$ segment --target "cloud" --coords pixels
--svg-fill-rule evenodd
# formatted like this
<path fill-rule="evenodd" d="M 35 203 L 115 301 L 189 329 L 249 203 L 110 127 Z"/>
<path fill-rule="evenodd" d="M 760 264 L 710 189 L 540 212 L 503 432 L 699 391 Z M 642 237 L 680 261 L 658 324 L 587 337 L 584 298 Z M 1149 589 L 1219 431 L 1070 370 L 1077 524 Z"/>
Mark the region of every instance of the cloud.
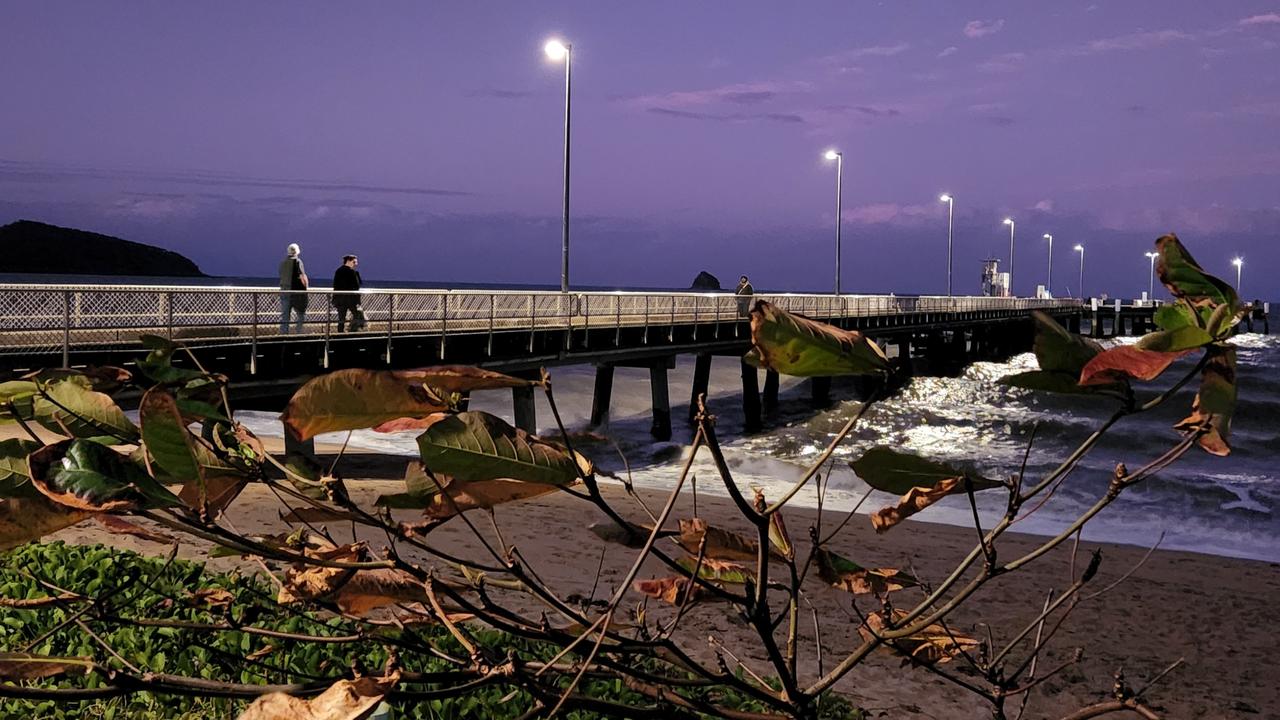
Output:
<path fill-rule="evenodd" d="M 872 225 L 888 224 L 913 226 L 933 221 L 937 216 L 937 207 L 930 205 L 908 205 L 893 203 L 874 203 L 843 210 L 842 216 L 845 221 L 857 224 Z"/>
<path fill-rule="evenodd" d="M 803 94 L 812 90 L 812 84 L 806 81 L 759 81 L 761 82 L 737 83 L 699 90 L 679 91 L 650 95 L 637 96 L 626 99 L 629 103 L 648 110 L 654 107 L 673 108 L 684 108 L 710 105 L 718 103 L 751 104 L 763 103 L 786 95 Z"/>
<path fill-rule="evenodd" d="M 948 57 L 958 52 L 958 48 L 955 46 L 949 46 L 938 53 L 937 58 L 943 58 Z"/>
<path fill-rule="evenodd" d="M 902 115 L 902 111 L 891 107 L 887 108 L 868 106 L 856 106 L 851 108 L 856 112 L 866 116 L 879 118 L 882 117 L 898 117 Z"/>
<path fill-rule="evenodd" d="M 756 113 L 720 113 L 684 110 L 680 109 L 657 106 L 646 108 L 646 112 L 675 118 L 724 122 L 746 122 L 759 120 L 794 124 L 802 124 L 806 122 L 803 116 L 793 113 L 770 112 Z"/>
<path fill-rule="evenodd" d="M 1115 51 L 1128 51 L 1153 49 L 1161 47 L 1177 42 L 1193 40 L 1194 36 L 1182 31 L 1170 29 L 1154 31 L 1144 31 L 1098 39 L 1089 42 L 1077 50 L 1077 54 L 1098 54 Z"/>
<path fill-rule="evenodd" d="M 1035 204 L 1032 209 L 1041 212 L 1052 212 L 1054 208 L 1054 202 L 1049 199 L 1044 199 Z"/>
<path fill-rule="evenodd" d="M 842 66 L 864 58 L 889 57 L 895 56 L 907 51 L 912 45 L 904 42 L 891 45 L 884 45 L 868 46 L 853 48 L 828 55 L 822 58 L 822 62 Z"/>
<path fill-rule="evenodd" d="M 525 99 L 535 95 L 533 91 L 494 88 L 482 90 L 468 93 L 468 96 L 495 99 L 511 100 L 518 99 Z"/>
<path fill-rule="evenodd" d="M 1021 69 L 1023 63 L 1026 59 L 1026 54 L 1021 52 L 1012 52 L 994 56 L 978 64 L 977 69 L 982 72 L 989 73 L 1004 73 L 1013 72 Z"/>
<path fill-rule="evenodd" d="M 963 34 L 970 39 L 976 39 L 997 33 L 1004 27 L 1004 19 L 986 20 L 973 20 L 968 22 L 963 29 Z"/>
<path fill-rule="evenodd" d="M 1255 15 L 1241 19 L 1237 25 L 1244 27 L 1275 24 L 1280 24 L 1280 13 L 1263 14 Z"/>

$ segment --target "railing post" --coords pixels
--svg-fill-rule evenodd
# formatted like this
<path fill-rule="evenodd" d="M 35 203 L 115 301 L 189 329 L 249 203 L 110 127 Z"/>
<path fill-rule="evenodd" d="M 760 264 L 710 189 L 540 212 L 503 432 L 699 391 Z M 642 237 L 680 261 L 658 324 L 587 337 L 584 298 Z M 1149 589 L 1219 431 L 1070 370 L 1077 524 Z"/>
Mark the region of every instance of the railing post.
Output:
<path fill-rule="evenodd" d="M 674 295 L 670 297 L 671 303 L 670 322 L 668 338 L 668 342 L 670 343 L 674 341 L 674 328 L 676 320 L 676 309 L 677 299 Z"/>
<path fill-rule="evenodd" d="M 590 295 L 583 295 L 583 302 L 584 332 L 583 349 L 589 348 L 589 339 L 591 326 L 590 305 Z"/>
<path fill-rule="evenodd" d="M 647 344 L 649 331 L 649 298 L 650 296 L 646 294 L 644 297 L 644 321 L 643 344 Z"/>
<path fill-rule="evenodd" d="M 327 370 L 329 367 L 330 343 L 330 330 L 332 303 L 333 296 L 329 295 L 329 302 L 325 312 L 324 339 L 322 361 L 322 367 Z M 354 323 L 354 314 L 352 320 Z"/>
<path fill-rule="evenodd" d="M 531 294 L 529 297 L 529 308 L 530 322 L 528 351 L 532 354 L 535 344 L 534 340 L 536 317 L 536 296 Z"/>
<path fill-rule="evenodd" d="M 713 335 L 715 339 L 719 338 L 721 318 L 721 297 L 716 295 L 713 299 L 715 310 L 715 329 Z"/>
<path fill-rule="evenodd" d="M 174 335 L 173 322 L 174 313 L 173 308 L 173 296 L 172 292 L 166 292 L 164 296 L 166 307 L 166 327 L 168 340 L 172 340 Z"/>
<path fill-rule="evenodd" d="M 62 354 L 62 368 L 69 368 L 71 312 L 71 291 L 64 291 L 63 296 L 63 331 Z"/>
<path fill-rule="evenodd" d="M 448 295 L 446 291 L 441 297 L 441 335 L 439 356 L 442 361 L 445 356 L 445 349 L 447 334 Z"/>
<path fill-rule="evenodd" d="M 693 331 L 692 335 L 695 342 L 697 341 L 698 333 L 698 316 L 700 296 L 695 296 L 693 301 L 694 305 L 693 320 Z"/>
<path fill-rule="evenodd" d="M 495 320 L 495 308 L 496 296 L 492 292 L 489 296 L 489 322 L 487 344 L 486 351 L 488 356 L 492 356 L 493 348 L 493 343 Z"/>
<path fill-rule="evenodd" d="M 396 297 L 395 293 L 389 293 L 388 320 L 386 350 L 386 362 L 389 366 L 392 361 L 392 342 L 396 301 Z"/>
<path fill-rule="evenodd" d="M 621 320 L 621 295 L 614 294 L 615 308 L 615 348 L 620 346 Z"/>
<path fill-rule="evenodd" d="M 256 364 L 258 333 L 259 313 L 259 294 L 255 292 L 251 294 L 252 300 L 251 348 L 251 355 L 249 369 L 251 375 L 256 375 Z"/>

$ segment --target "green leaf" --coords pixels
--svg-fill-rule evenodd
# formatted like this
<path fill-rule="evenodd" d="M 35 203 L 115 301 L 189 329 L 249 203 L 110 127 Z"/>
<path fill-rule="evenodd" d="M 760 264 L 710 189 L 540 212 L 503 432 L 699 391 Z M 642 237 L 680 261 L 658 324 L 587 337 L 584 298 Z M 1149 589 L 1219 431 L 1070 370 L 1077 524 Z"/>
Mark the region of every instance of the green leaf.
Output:
<path fill-rule="evenodd" d="M 34 398 L 34 418 L 40 425 L 53 432 L 78 438 L 99 439 L 109 443 L 133 443 L 139 439 L 139 430 L 109 396 L 89 389 L 72 380 L 63 380 L 45 386 L 42 393 Z"/>
<path fill-rule="evenodd" d="M 1172 304 L 1163 305 L 1156 310 L 1153 315 L 1153 322 L 1163 330 L 1172 331 L 1190 326 L 1199 327 L 1198 317 L 1193 309 L 1184 301 L 1179 300 Z"/>
<path fill-rule="evenodd" d="M 697 563 L 697 558 L 684 556 L 677 559 L 677 564 L 691 574 L 698 566 L 698 577 L 705 580 L 737 585 L 755 582 L 756 572 L 741 564 L 704 557 L 700 567 Z"/>
<path fill-rule="evenodd" d="M 743 359 L 750 364 L 787 375 L 803 377 L 859 375 L 881 375 L 889 373 L 889 364 L 882 350 L 860 332 L 841 329 L 781 310 L 766 301 L 757 301 L 751 313 L 751 332 L 753 348 Z"/>
<path fill-rule="evenodd" d="M 1209 332 L 1196 325 L 1187 325 L 1173 330 L 1165 330 L 1149 333 L 1143 336 L 1136 345 L 1139 349 L 1161 352 L 1176 352 L 1195 349 L 1213 342 L 1215 338 Z"/>
<path fill-rule="evenodd" d="M 34 382 L 23 380 L 0 382 L 0 424 L 13 423 L 16 419 L 29 420 L 34 419 L 34 397 L 38 394 L 39 388 Z M 10 403 L 14 405 L 13 411 L 9 409 Z"/>
<path fill-rule="evenodd" d="M 139 407 L 142 439 L 152 459 L 171 477 L 180 481 L 203 480 L 193 449 L 193 439 L 173 397 L 158 385 L 145 393 Z"/>
<path fill-rule="evenodd" d="M 1230 306 L 1232 315 L 1239 306 L 1239 298 L 1231 285 L 1205 272 L 1173 233 L 1157 239 L 1156 245 L 1159 255 L 1156 270 L 1163 284 L 1175 297 L 1186 300 L 1194 307 L 1208 306 L 1213 307 L 1224 305 Z"/>
<path fill-rule="evenodd" d="M 976 474 L 971 471 L 928 460 L 917 455 L 901 452 L 885 446 L 877 446 L 868 450 L 858 459 L 849 463 L 858 477 L 875 489 L 896 495 L 902 495 L 916 487 L 931 487 L 940 481 L 953 478 L 968 479 L 975 491 L 998 487 L 1002 484 Z"/>
<path fill-rule="evenodd" d="M 579 454 L 576 459 L 563 449 L 511 426 L 500 418 L 484 412 L 466 412 L 443 417 L 417 438 L 422 461 L 433 473 L 449 475 L 465 482 L 507 478 L 515 480 L 556 485 L 567 485 L 578 479 L 579 467 L 585 473 L 590 472 L 590 463 Z"/>
<path fill-rule="evenodd" d="M 0 497 L 28 496 L 35 489 L 29 484 L 30 472 L 27 459 L 29 455 L 39 449 L 40 445 L 34 441 L 22 439 L 7 439 L 0 442 Z"/>
<path fill-rule="evenodd" d="M 182 501 L 141 469 L 125 455 L 95 442 L 73 439 L 44 447 L 30 456 L 31 481 L 50 500 L 70 508 L 92 512 L 125 511 L 147 508 L 182 506 Z"/>
<path fill-rule="evenodd" d="M 1062 372 L 1077 376 L 1086 363 L 1102 351 L 1102 346 L 1095 341 L 1069 332 L 1048 315 L 1039 311 L 1033 311 L 1032 316 L 1035 322 L 1036 329 L 1033 349 L 1041 370 L 1051 372 Z"/>
<path fill-rule="evenodd" d="M 207 373 L 197 370 L 172 367 L 172 361 L 178 347 L 176 344 L 164 337 L 150 334 L 144 334 L 139 337 L 140 342 L 151 351 L 148 356 L 136 364 L 140 371 L 154 382 L 162 384 L 176 384 L 207 377 Z"/>
<path fill-rule="evenodd" d="M 370 428 L 390 420 L 408 417 L 420 418 L 450 409 L 450 399 L 443 393 L 423 384 L 420 377 L 411 372 L 346 369 L 311 379 L 294 394 L 281 417 L 286 429 L 298 439 L 305 440 L 326 432 Z"/>
<path fill-rule="evenodd" d="M 1081 387 L 1078 383 L 1078 376 L 1063 372 L 1035 371 L 1028 371 L 1000 378 L 999 383 L 1014 387 L 1032 390 L 1072 394 L 1080 394 L 1096 392 L 1098 388 L 1092 387 Z"/>

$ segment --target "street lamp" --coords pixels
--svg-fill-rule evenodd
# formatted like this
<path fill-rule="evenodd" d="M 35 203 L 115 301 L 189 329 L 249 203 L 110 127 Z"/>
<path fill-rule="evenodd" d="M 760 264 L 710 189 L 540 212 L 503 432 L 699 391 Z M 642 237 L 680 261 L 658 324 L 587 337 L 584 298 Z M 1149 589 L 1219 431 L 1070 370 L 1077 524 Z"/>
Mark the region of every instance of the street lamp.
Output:
<path fill-rule="evenodd" d="M 1241 284 L 1241 274 L 1243 262 L 1242 258 L 1237 256 L 1232 261 L 1232 263 L 1235 267 L 1237 271 L 1237 294 L 1240 294 Z"/>
<path fill-rule="evenodd" d="M 837 170 L 836 225 L 835 274 L 835 293 L 838 297 L 841 293 L 841 246 L 842 206 L 842 153 L 831 148 L 824 155 L 825 159 L 836 162 Z"/>
<path fill-rule="evenodd" d="M 1009 290 L 1011 296 L 1015 296 L 1013 280 L 1014 262 L 1014 243 L 1015 221 L 1010 217 L 1006 217 L 1002 222 L 1010 227 L 1010 246 L 1009 269 Z"/>
<path fill-rule="evenodd" d="M 1149 284 L 1148 300 L 1154 302 L 1154 294 L 1153 290 L 1154 286 L 1154 262 L 1159 256 L 1159 254 L 1155 252 L 1148 252 L 1144 254 L 1150 261 Z"/>
<path fill-rule="evenodd" d="M 952 296 L 952 269 L 953 223 L 954 198 L 949 194 L 944 193 L 940 197 L 940 201 L 948 203 L 948 237 L 947 260 L 947 293 L 948 297 Z"/>
<path fill-rule="evenodd" d="M 543 48 L 547 56 L 554 61 L 564 60 L 565 68 L 564 158 L 563 185 L 563 204 L 562 265 L 561 290 L 567 293 L 569 289 L 569 225 L 570 173 L 571 89 L 571 71 L 572 45 L 553 38 Z"/>
<path fill-rule="evenodd" d="M 1052 289 L 1052 270 L 1053 248 L 1053 235 L 1047 233 L 1042 236 L 1048 240 L 1048 274 L 1046 286 L 1047 292 L 1051 298 L 1053 294 Z"/>
<path fill-rule="evenodd" d="M 1084 248 L 1082 244 L 1075 244 L 1074 250 L 1080 252 L 1079 281 L 1079 297 L 1084 300 L 1083 285 L 1084 252 Z"/>

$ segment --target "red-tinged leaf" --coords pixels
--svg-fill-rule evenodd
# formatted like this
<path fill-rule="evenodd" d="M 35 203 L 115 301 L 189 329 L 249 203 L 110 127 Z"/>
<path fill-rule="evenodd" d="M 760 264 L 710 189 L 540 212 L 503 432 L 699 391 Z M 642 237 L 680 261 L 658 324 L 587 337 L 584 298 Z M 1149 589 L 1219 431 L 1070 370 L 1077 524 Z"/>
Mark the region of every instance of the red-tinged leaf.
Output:
<path fill-rule="evenodd" d="M 455 365 L 441 365 L 419 369 L 396 371 L 401 377 L 413 380 L 443 391 L 454 393 L 462 393 L 481 390 L 527 387 L 538 384 L 537 381 L 518 378 L 501 373 L 471 366 Z"/>
<path fill-rule="evenodd" d="M 633 589 L 640 593 L 660 600 L 669 604 L 678 606 L 688 602 L 695 602 L 706 597 L 706 590 L 691 582 L 690 578 L 680 577 L 665 577 L 646 580 L 638 580 L 633 583 Z"/>
<path fill-rule="evenodd" d="M 771 546 L 784 557 L 789 560 L 794 558 L 795 551 L 785 525 L 781 510 L 771 514 L 768 532 Z M 762 489 L 757 487 L 755 491 L 754 503 L 757 511 L 762 512 L 767 508 L 767 502 Z"/>
<path fill-rule="evenodd" d="M 893 568 L 865 568 L 852 561 L 837 554 L 823 549 L 816 549 L 815 554 L 815 564 L 820 578 L 832 586 L 856 594 L 872 593 L 882 596 L 890 592 L 920 584 L 915 578 L 908 574 Z"/>
<path fill-rule="evenodd" d="M 399 418 L 422 417 L 451 409 L 451 400 L 447 394 L 423 384 L 420 377 L 408 371 L 384 371 L 357 369 L 345 369 L 311 379 L 295 392 L 281 417 L 287 431 L 300 440 L 306 440 L 325 432 L 370 428 Z"/>
<path fill-rule="evenodd" d="M 1203 369 L 1201 386 L 1193 402 L 1191 414 L 1174 427 L 1180 431 L 1200 433 L 1197 443 L 1205 451 L 1217 456 L 1228 456 L 1231 451 L 1229 440 L 1230 426 L 1237 400 L 1236 369 L 1236 352 L 1234 348 L 1226 349 L 1215 349 L 1211 351 L 1210 359 Z"/>
<path fill-rule="evenodd" d="M 436 413 L 423 418 L 416 418 L 406 417 L 387 421 L 373 427 L 372 431 L 380 433 L 391 433 L 415 430 L 423 430 L 449 416 L 444 413 Z"/>
<path fill-rule="evenodd" d="M 94 515 L 96 521 L 113 534 L 127 534 L 148 541 L 165 544 L 173 544 L 178 542 L 177 538 L 164 533 L 148 529 L 115 515 L 105 514 Z"/>
<path fill-rule="evenodd" d="M 1163 352 L 1144 350 L 1132 345 L 1126 345 L 1109 349 L 1101 353 L 1088 362 L 1081 372 L 1079 384 L 1083 386 L 1112 384 L 1129 380 L 1149 381 L 1159 376 L 1174 362 L 1192 351 Z"/>

